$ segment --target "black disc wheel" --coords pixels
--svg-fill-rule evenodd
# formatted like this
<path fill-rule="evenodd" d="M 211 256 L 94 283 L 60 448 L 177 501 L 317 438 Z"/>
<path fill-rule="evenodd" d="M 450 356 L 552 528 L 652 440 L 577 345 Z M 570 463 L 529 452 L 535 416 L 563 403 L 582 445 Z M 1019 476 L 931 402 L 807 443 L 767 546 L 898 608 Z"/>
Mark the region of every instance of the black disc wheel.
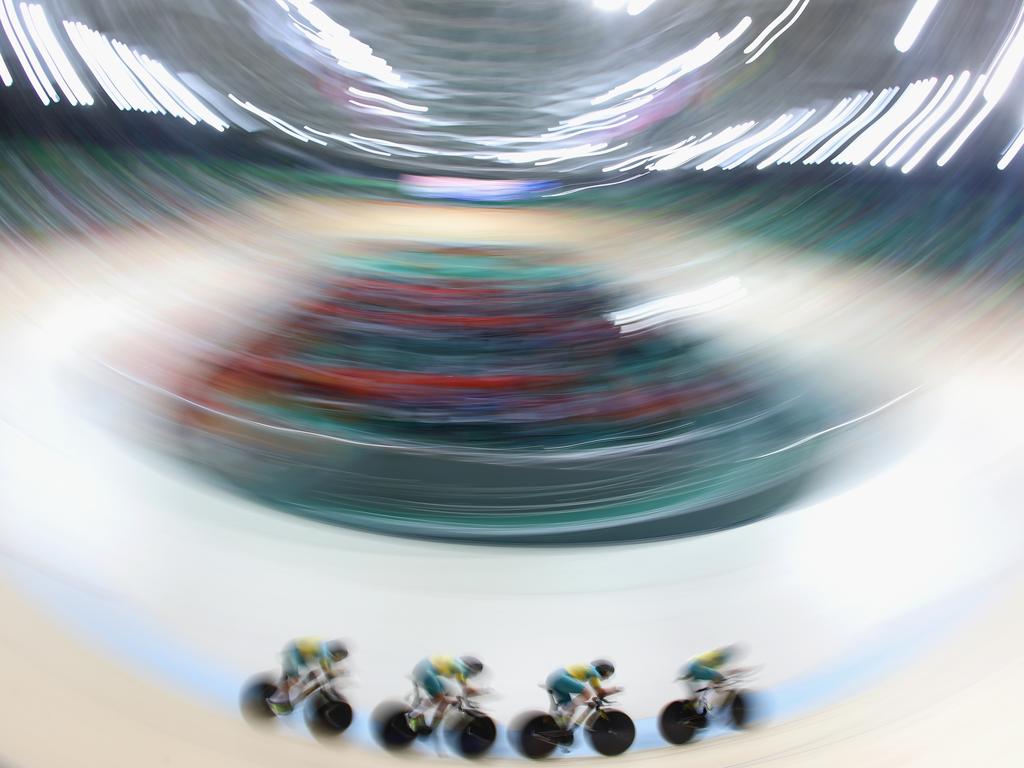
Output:
<path fill-rule="evenodd" d="M 493 745 L 497 736 L 497 730 L 495 722 L 489 717 L 485 715 L 480 715 L 469 719 L 459 730 L 457 734 L 456 745 L 458 752 L 465 757 L 470 758 L 479 757 L 485 754 Z"/>
<path fill-rule="evenodd" d="M 244 718 L 251 723 L 265 723 L 274 719 L 275 713 L 267 700 L 277 692 L 277 685 L 270 676 L 259 676 L 249 681 L 242 689 L 239 702 L 241 711 Z"/>
<path fill-rule="evenodd" d="M 737 728 L 745 728 L 749 725 L 751 718 L 751 697 L 749 693 L 743 692 L 736 692 L 731 695 L 729 703 L 729 711 L 732 724 Z"/>
<path fill-rule="evenodd" d="M 351 705 L 340 696 L 328 696 L 318 692 L 306 703 L 306 721 L 311 732 L 318 738 L 325 738 L 329 739 L 340 735 L 351 725 L 353 713 Z"/>
<path fill-rule="evenodd" d="M 547 714 L 537 714 L 524 720 L 519 730 L 517 744 L 520 752 L 526 757 L 532 759 L 541 759 L 550 755 L 560 743 L 564 742 L 565 733 L 558 725 L 553 717 Z"/>
<path fill-rule="evenodd" d="M 588 729 L 588 734 L 591 745 L 599 753 L 606 756 L 614 756 L 624 753 L 632 744 L 635 737 L 635 726 L 631 718 L 625 713 L 618 710 L 604 710 Z"/>
<path fill-rule="evenodd" d="M 411 711 L 409 707 L 401 704 L 385 704 L 378 708 L 374 715 L 375 728 L 378 739 L 383 746 L 388 749 L 401 749 L 410 745 L 415 739 L 417 735 L 410 726 L 408 716 Z"/>
<path fill-rule="evenodd" d="M 688 700 L 678 700 L 669 703 L 663 709 L 659 717 L 659 729 L 662 736 L 669 743 L 679 745 L 689 742 L 694 736 L 699 727 L 697 723 L 700 719 L 695 710 L 693 702 Z"/>

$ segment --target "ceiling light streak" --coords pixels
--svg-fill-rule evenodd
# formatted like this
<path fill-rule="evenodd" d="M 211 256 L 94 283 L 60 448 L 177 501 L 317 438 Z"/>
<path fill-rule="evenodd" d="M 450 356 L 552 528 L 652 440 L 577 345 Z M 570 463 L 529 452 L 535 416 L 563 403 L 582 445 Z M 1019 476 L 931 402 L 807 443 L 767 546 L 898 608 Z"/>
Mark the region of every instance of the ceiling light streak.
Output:
<path fill-rule="evenodd" d="M 1005 150 L 997 165 L 997 169 L 1001 171 L 1005 169 L 1013 161 L 1024 145 L 1024 127 L 1023 125 L 1015 137 Z"/>
<path fill-rule="evenodd" d="M 913 170 L 946 134 L 962 119 L 979 95 L 986 82 L 986 75 L 980 75 L 968 95 L 947 120 L 933 134 L 901 169 L 902 173 L 906 174 Z"/>
<path fill-rule="evenodd" d="M 801 0 L 792 0 L 788 6 L 743 50 L 743 53 L 748 54 L 758 48 L 777 26 L 783 22 L 796 7 L 800 4 Z"/>
<path fill-rule="evenodd" d="M 584 186 L 556 193 L 545 195 L 542 196 L 550 198 L 565 196 L 582 191 L 599 188 L 617 185 L 635 180 L 649 174 L 646 170 L 645 172 L 623 179 L 615 181 Z"/>
<path fill-rule="evenodd" d="M 76 22 L 64 21 L 65 30 L 80 56 L 108 96 L 119 110 L 129 110 L 133 108 L 117 88 L 112 79 L 108 77 L 100 62 L 95 49 L 95 43 L 88 28 Z"/>
<path fill-rule="evenodd" d="M 699 157 L 740 138 L 752 129 L 757 124 L 756 120 L 730 127 L 707 139 L 679 149 L 648 166 L 650 170 L 660 171 L 673 170 Z"/>
<path fill-rule="evenodd" d="M 830 112 L 823 117 L 821 121 L 806 130 L 791 140 L 769 157 L 758 164 L 755 168 L 762 170 L 770 165 L 783 162 L 791 153 L 808 141 L 819 135 L 849 106 L 851 99 L 847 97 L 834 106 Z"/>
<path fill-rule="evenodd" d="M 971 77 L 970 72 L 964 71 L 957 79 L 956 83 L 946 96 L 936 107 L 886 160 L 887 167 L 892 167 L 899 163 L 921 140 L 934 125 L 946 114 L 963 91 Z"/>
<path fill-rule="evenodd" d="M 939 0 L 916 0 L 915 4 L 908 15 L 903 25 L 894 39 L 894 45 L 899 52 L 905 53 L 912 48 L 928 20 L 938 4 Z"/>
<path fill-rule="evenodd" d="M 768 147 L 784 139 L 796 131 L 817 112 L 812 108 L 799 118 L 796 122 L 789 126 L 779 133 L 770 137 L 765 141 L 760 143 L 751 150 L 737 159 L 721 167 L 725 170 L 731 170 L 743 164 L 752 159 Z"/>
<path fill-rule="evenodd" d="M 351 86 L 348 88 L 348 92 L 358 97 L 374 100 L 378 100 L 400 108 L 416 112 L 428 112 L 428 107 L 406 103 L 392 97 L 367 91 Z"/>
<path fill-rule="evenodd" d="M 803 162 L 805 164 L 819 164 L 830 158 L 833 154 L 872 122 L 888 105 L 900 89 L 896 86 L 882 90 L 868 108 L 844 128 L 839 131 L 816 152 Z"/>
<path fill-rule="evenodd" d="M 716 32 L 693 48 L 654 69 L 645 72 L 591 100 L 594 105 L 602 104 L 627 93 L 644 90 L 655 85 L 662 88 L 713 60 L 738 39 L 751 23 L 751 17 L 745 17 L 723 38 Z"/>
<path fill-rule="evenodd" d="M 774 136 L 784 127 L 792 121 L 793 114 L 784 114 L 773 121 L 761 130 L 747 136 L 743 140 L 739 141 L 696 166 L 696 170 L 706 171 L 721 165 L 724 169 L 726 163 L 740 154 L 747 152 L 750 148 L 763 142 L 765 136 Z"/>
<path fill-rule="evenodd" d="M 870 165 L 874 167 L 887 158 L 892 151 L 903 142 L 905 138 L 921 124 L 940 102 L 953 83 L 954 75 L 948 75 L 935 93 L 925 106 L 919 111 L 917 115 L 906 124 L 886 146 L 883 150 L 870 160 Z"/>
<path fill-rule="evenodd" d="M 52 102 L 60 99 L 42 68 L 14 10 L 12 0 L 3 0 L 0 4 L 0 22 L 23 69 L 28 77 L 33 88 L 44 105 L 48 105 Z"/>
<path fill-rule="evenodd" d="M 835 164 L 847 164 L 858 165 L 866 161 L 882 142 L 888 138 L 918 110 L 936 83 L 936 78 L 928 80 L 919 80 L 909 85 L 896 102 L 884 115 L 865 131 L 842 152 L 831 161 Z"/>
<path fill-rule="evenodd" d="M 641 14 L 656 2 L 656 0 L 629 0 L 626 8 L 628 15 L 635 16 Z"/>
<path fill-rule="evenodd" d="M 818 124 L 816 131 L 789 153 L 782 157 L 779 163 L 794 164 L 801 160 L 817 146 L 828 139 L 859 114 L 863 105 L 875 94 L 871 92 L 861 92 L 848 101 L 846 105 L 837 116 L 826 124 Z"/>
<path fill-rule="evenodd" d="M 809 0 L 803 0 L 803 3 L 792 18 L 773 36 L 750 58 L 745 62 L 748 64 L 752 63 L 765 53 L 771 45 L 797 21 L 807 7 Z"/>
<path fill-rule="evenodd" d="M 46 60 L 65 95 L 72 104 L 92 105 L 95 101 L 71 63 L 63 47 L 56 37 L 42 6 L 35 4 L 27 5 L 22 3 L 21 7 L 27 23 L 34 31 L 34 37 L 41 42 L 41 50 Z"/>
<path fill-rule="evenodd" d="M 236 104 L 244 109 L 261 118 L 284 133 L 305 142 L 313 142 L 323 146 L 327 146 L 326 142 L 308 135 L 299 129 L 283 120 L 259 108 L 247 101 L 243 102 L 233 95 L 229 93 L 227 97 Z"/>
<path fill-rule="evenodd" d="M 197 96 L 166 69 L 161 62 L 149 58 L 144 54 L 139 56 L 141 62 L 149 71 L 177 101 L 184 109 L 200 121 L 204 122 L 221 133 L 229 127 L 229 123 L 224 120 L 201 102 Z"/>

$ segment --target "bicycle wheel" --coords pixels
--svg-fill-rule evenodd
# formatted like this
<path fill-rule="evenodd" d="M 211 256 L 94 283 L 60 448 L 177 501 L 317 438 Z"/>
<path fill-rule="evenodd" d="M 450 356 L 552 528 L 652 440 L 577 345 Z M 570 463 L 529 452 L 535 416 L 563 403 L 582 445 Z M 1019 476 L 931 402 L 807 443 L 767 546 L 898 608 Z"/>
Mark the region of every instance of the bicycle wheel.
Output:
<path fill-rule="evenodd" d="M 751 718 L 751 696 L 746 692 L 736 692 L 731 695 L 729 705 L 730 719 L 735 727 L 742 729 L 748 726 Z"/>
<path fill-rule="evenodd" d="M 470 758 L 482 756 L 492 747 L 497 735 L 496 723 L 490 717 L 482 715 L 470 718 L 459 730 L 456 743 L 459 753 L 465 757 Z"/>
<path fill-rule="evenodd" d="M 307 702 L 305 711 L 307 725 L 314 736 L 320 738 L 330 738 L 338 736 L 351 725 L 353 712 L 350 704 L 342 698 L 337 696 L 328 696 L 318 692 Z"/>
<path fill-rule="evenodd" d="M 696 712 L 692 701 L 686 700 L 679 700 L 668 703 L 663 709 L 659 717 L 659 730 L 663 738 L 671 744 L 680 745 L 687 743 L 694 737 L 698 728 L 696 721 Z"/>
<path fill-rule="evenodd" d="M 601 754 L 607 756 L 614 756 L 624 753 L 632 744 L 635 737 L 635 726 L 631 718 L 624 712 L 617 710 L 604 710 L 588 729 L 588 737 L 592 747 Z"/>
<path fill-rule="evenodd" d="M 267 700 L 277 692 L 277 685 L 270 676 L 259 676 L 251 679 L 241 690 L 239 703 L 243 718 L 252 723 L 264 723 L 274 719 L 275 714 Z"/>
<path fill-rule="evenodd" d="M 517 735 L 516 744 L 521 754 L 530 759 L 540 759 L 549 756 L 564 738 L 564 732 L 559 727 L 552 716 L 548 714 L 537 713 L 524 719 Z"/>
<path fill-rule="evenodd" d="M 408 724 L 408 715 L 411 711 L 407 705 L 394 703 L 381 705 L 375 712 L 374 717 L 376 735 L 380 743 L 387 749 L 400 749 L 408 746 L 415 740 L 416 734 Z"/>

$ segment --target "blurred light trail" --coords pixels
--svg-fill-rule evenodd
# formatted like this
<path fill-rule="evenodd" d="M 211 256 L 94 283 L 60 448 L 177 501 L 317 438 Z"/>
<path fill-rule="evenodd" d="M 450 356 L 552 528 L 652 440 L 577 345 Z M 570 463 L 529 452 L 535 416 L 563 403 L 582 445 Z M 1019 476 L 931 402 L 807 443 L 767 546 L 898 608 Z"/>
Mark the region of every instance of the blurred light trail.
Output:
<path fill-rule="evenodd" d="M 781 163 L 794 164 L 800 161 L 816 147 L 829 137 L 833 135 L 859 114 L 863 105 L 873 96 L 873 92 L 861 92 L 851 99 L 843 100 L 847 103 L 840 102 L 842 109 L 838 110 L 834 117 L 823 121 L 782 149 L 792 148 L 776 162 Z"/>
<path fill-rule="evenodd" d="M 743 53 L 749 54 L 761 46 L 767 38 L 793 11 L 803 0 L 791 0 L 788 6 L 770 23 L 762 30 L 754 40 L 743 49 Z"/>
<path fill-rule="evenodd" d="M 887 167 L 892 167 L 896 165 L 915 147 L 934 126 L 950 109 L 966 87 L 971 77 L 971 72 L 965 71 L 958 77 L 954 86 L 946 96 L 909 135 L 905 140 L 886 160 Z"/>
<path fill-rule="evenodd" d="M 938 80 L 933 79 L 914 81 L 902 94 L 895 104 L 878 120 L 865 131 L 839 155 L 831 161 L 837 164 L 848 164 L 859 165 L 869 158 L 873 152 L 918 110 Z"/>
<path fill-rule="evenodd" d="M 916 0 L 915 4 L 908 15 L 903 25 L 898 32 L 894 40 L 894 44 L 897 50 L 904 53 L 912 48 L 928 20 L 938 4 L 939 0 Z"/>
<path fill-rule="evenodd" d="M 736 277 L 729 277 L 700 289 L 658 299 L 633 307 L 611 313 L 608 318 L 626 333 L 649 328 L 666 322 L 722 309 L 739 301 L 747 295 L 747 291 L 741 280 Z"/>
<path fill-rule="evenodd" d="M 5 61 L 2 55 L 0 55 L 0 80 L 5 86 L 9 86 L 13 85 L 13 79 Z"/>
<path fill-rule="evenodd" d="M 728 33 L 723 38 L 716 32 L 693 48 L 655 68 L 645 72 L 593 99 L 592 104 L 601 104 L 627 93 L 651 89 L 660 90 L 687 74 L 710 62 L 736 41 L 752 22 L 751 17 L 745 17 Z"/>
<path fill-rule="evenodd" d="M 985 75 L 980 75 L 968 95 L 949 118 L 933 134 L 901 169 L 902 173 L 910 173 L 935 146 L 964 116 L 977 98 L 985 84 L 986 80 Z"/>
<path fill-rule="evenodd" d="M 59 98 L 36 55 L 15 11 L 12 0 L 3 0 L 0 4 L 0 21 L 14 51 L 39 98 L 45 106 Z"/>
<path fill-rule="evenodd" d="M 1023 125 L 1015 137 L 1006 149 L 997 164 L 997 169 L 1001 171 L 1005 169 L 1013 161 L 1024 145 L 1024 127 Z"/>
<path fill-rule="evenodd" d="M 93 105 L 94 99 L 82 81 L 53 32 L 42 5 L 21 3 L 20 7 L 27 26 L 55 80 L 66 98 L 73 105 Z"/>
<path fill-rule="evenodd" d="M 353 95 L 367 99 L 381 101 L 401 109 L 417 112 L 428 112 L 428 107 L 419 105 L 415 105 L 404 102 L 392 97 L 367 91 L 351 86 L 347 90 Z"/>
<path fill-rule="evenodd" d="M 993 111 L 1000 101 L 1017 73 L 1021 63 L 1021 53 L 1024 48 L 1024 1 L 1018 8 L 1017 15 L 1008 34 L 985 74 L 988 84 L 983 92 L 986 103 L 978 113 L 971 119 L 958 136 L 937 160 L 937 165 L 944 166 L 956 153 L 980 125 Z"/>
<path fill-rule="evenodd" d="M 820 164 L 831 157 L 835 152 L 876 118 L 888 105 L 900 89 L 896 87 L 882 90 L 864 112 L 838 132 L 815 153 L 805 160 L 803 164 Z"/>
<path fill-rule="evenodd" d="M 330 55 L 343 69 L 367 75 L 384 84 L 396 87 L 408 87 L 385 59 L 373 54 L 373 49 L 353 36 L 348 29 L 339 24 L 310 0 L 281 0 L 280 5 L 288 10 L 293 26 L 305 37 Z"/>
<path fill-rule="evenodd" d="M 953 83 L 954 75 L 948 75 L 932 98 L 916 116 L 902 128 L 883 150 L 870 160 L 870 165 L 874 166 L 886 159 L 889 155 L 905 138 L 909 134 L 916 129 L 921 122 L 931 113 L 942 99 Z"/>
<path fill-rule="evenodd" d="M 694 144 L 683 147 L 662 158 L 649 166 L 650 170 L 662 171 L 675 169 L 699 157 L 720 147 L 728 144 L 744 135 L 756 125 L 756 120 L 738 125 L 728 127 L 718 134 Z"/>
<path fill-rule="evenodd" d="M 624 179 L 615 181 L 589 185 L 578 187 L 572 189 L 545 195 L 542 196 L 548 198 L 567 196 L 581 191 L 611 186 L 620 184 L 635 180 L 647 175 L 647 171 Z"/>
<path fill-rule="evenodd" d="M 120 57 L 110 42 L 105 36 L 81 23 L 64 21 L 64 25 L 75 47 L 100 84 L 121 110 L 135 110 L 150 113 L 163 112 L 162 108 L 148 95 L 144 87 Z"/>
<path fill-rule="evenodd" d="M 785 127 L 781 132 L 773 134 L 764 141 L 758 144 L 747 153 L 732 161 L 727 164 L 722 166 L 724 170 L 731 170 L 749 161 L 773 144 L 777 143 L 793 133 L 816 114 L 816 109 L 811 109 L 804 114 L 794 123 Z"/>
<path fill-rule="evenodd" d="M 232 94 L 228 94 L 229 98 L 236 104 L 244 109 L 261 118 L 284 133 L 305 142 L 313 142 L 327 147 L 327 143 L 321 140 L 310 136 L 294 126 L 279 118 L 259 108 L 247 101 L 243 102 Z"/>
<path fill-rule="evenodd" d="M 745 62 L 748 64 L 752 63 L 765 53 L 769 47 L 797 21 L 807 7 L 809 0 L 803 0 L 802 4 L 792 18 L 770 38 L 764 44 L 755 54 Z"/>
<path fill-rule="evenodd" d="M 785 114 L 776 119 L 763 129 L 747 137 L 709 159 L 697 165 L 696 170 L 706 171 L 719 166 L 723 168 L 730 161 L 736 158 L 738 154 L 746 154 L 750 148 L 762 146 L 766 140 L 777 136 L 784 127 L 793 120 L 793 114 Z"/>
<path fill-rule="evenodd" d="M 752 458 L 756 459 L 766 458 L 793 449 L 825 435 L 860 422 L 880 413 L 919 391 L 921 387 L 916 387 L 906 392 L 868 412 L 839 424 L 806 437 L 782 448 Z"/>

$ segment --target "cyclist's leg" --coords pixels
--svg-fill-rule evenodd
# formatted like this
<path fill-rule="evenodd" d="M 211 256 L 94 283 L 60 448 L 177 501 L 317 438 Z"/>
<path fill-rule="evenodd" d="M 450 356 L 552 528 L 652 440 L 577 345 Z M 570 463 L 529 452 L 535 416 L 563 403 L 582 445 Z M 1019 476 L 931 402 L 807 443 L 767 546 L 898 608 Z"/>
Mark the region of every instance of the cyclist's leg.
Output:
<path fill-rule="evenodd" d="M 589 691 L 586 684 L 563 671 L 550 676 L 547 682 L 548 687 L 553 693 L 560 713 L 564 718 L 564 722 L 559 724 L 563 727 L 568 727 L 572 721 L 572 716 L 580 705 L 584 703 L 589 697 Z"/>
<path fill-rule="evenodd" d="M 700 706 L 706 710 L 708 707 L 708 695 L 710 687 L 724 681 L 724 676 L 716 670 L 696 662 L 692 662 L 688 669 L 688 677 L 698 684 L 691 683 L 691 689 Z M 698 685 L 702 682 L 706 684 L 703 686 Z"/>

